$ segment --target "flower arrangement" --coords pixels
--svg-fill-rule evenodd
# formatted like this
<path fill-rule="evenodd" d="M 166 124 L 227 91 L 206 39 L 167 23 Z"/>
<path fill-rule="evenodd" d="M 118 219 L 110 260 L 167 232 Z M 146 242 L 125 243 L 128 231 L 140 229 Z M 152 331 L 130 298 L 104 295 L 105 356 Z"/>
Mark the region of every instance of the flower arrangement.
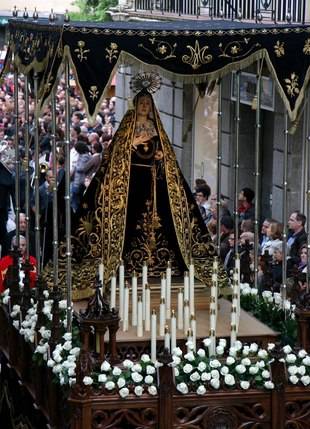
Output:
<path fill-rule="evenodd" d="M 259 294 L 257 289 L 249 286 L 249 284 L 245 283 L 240 285 L 240 299 L 241 307 L 246 311 L 251 313 L 262 322 L 274 330 L 280 333 L 280 339 L 283 345 L 288 344 L 292 345 L 295 344 L 297 337 L 297 323 L 295 320 L 295 306 L 287 299 L 283 300 L 281 294 L 279 293 L 268 291 L 263 291 L 261 295 Z"/>
<path fill-rule="evenodd" d="M 297 385 L 310 386 L 310 356 L 306 351 L 302 349 L 297 352 L 298 353 L 294 352 L 290 345 L 283 346 L 283 352 L 285 353 L 285 357 L 283 359 L 286 365 L 289 384 Z"/>

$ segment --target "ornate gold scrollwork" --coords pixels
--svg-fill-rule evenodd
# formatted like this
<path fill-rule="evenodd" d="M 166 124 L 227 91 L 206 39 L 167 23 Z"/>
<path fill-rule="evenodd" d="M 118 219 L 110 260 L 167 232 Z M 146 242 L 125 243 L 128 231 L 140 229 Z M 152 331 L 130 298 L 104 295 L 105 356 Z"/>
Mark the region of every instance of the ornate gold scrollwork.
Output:
<path fill-rule="evenodd" d="M 279 39 L 274 46 L 275 55 L 279 58 L 285 55 L 284 42 L 280 42 Z"/>
<path fill-rule="evenodd" d="M 299 79 L 298 75 L 294 72 L 292 72 L 290 78 L 285 78 L 284 80 L 286 84 L 286 90 L 288 95 L 292 98 L 296 97 L 300 92 L 299 85 L 298 81 Z"/>
<path fill-rule="evenodd" d="M 90 52 L 90 49 L 84 49 L 85 47 L 85 43 L 83 40 L 79 40 L 77 43 L 78 47 L 73 51 L 78 53 L 77 56 L 81 63 L 83 60 L 87 60 L 87 53 Z"/>
<path fill-rule="evenodd" d="M 303 53 L 306 55 L 310 55 L 310 38 L 308 38 L 305 42 L 304 48 L 303 49 Z"/>
<path fill-rule="evenodd" d="M 169 59 L 174 58 L 176 58 L 175 51 L 175 50 L 177 46 L 177 42 L 172 45 L 166 41 L 160 40 L 156 40 L 156 38 L 149 38 L 149 40 L 151 44 L 154 48 L 153 50 L 147 47 L 142 44 L 140 44 L 137 46 L 145 50 L 151 54 L 156 60 L 160 60 L 160 61 Z"/>
<path fill-rule="evenodd" d="M 224 48 L 222 43 L 219 44 L 220 51 L 223 52 L 218 56 L 220 57 L 224 57 L 232 59 L 239 59 L 246 56 L 252 51 L 262 46 L 258 43 L 253 44 L 255 45 L 250 46 L 249 44 L 251 39 L 249 38 L 243 38 L 243 40 L 239 41 L 235 41 L 229 42 Z"/>
<path fill-rule="evenodd" d="M 209 63 L 213 61 L 213 56 L 210 54 L 206 54 L 206 50 L 207 52 L 209 50 L 209 46 L 207 45 L 201 48 L 200 47 L 199 42 L 197 39 L 195 42 L 195 47 L 189 46 L 188 44 L 186 48 L 190 50 L 190 55 L 183 55 L 182 57 L 182 61 L 187 64 L 191 65 L 191 66 L 194 70 L 198 69 L 201 65 Z"/>
<path fill-rule="evenodd" d="M 108 47 L 105 49 L 107 53 L 106 57 L 109 61 L 111 63 L 113 59 L 117 59 L 118 51 L 118 45 L 114 42 L 112 42 L 111 41 L 109 49 Z"/>

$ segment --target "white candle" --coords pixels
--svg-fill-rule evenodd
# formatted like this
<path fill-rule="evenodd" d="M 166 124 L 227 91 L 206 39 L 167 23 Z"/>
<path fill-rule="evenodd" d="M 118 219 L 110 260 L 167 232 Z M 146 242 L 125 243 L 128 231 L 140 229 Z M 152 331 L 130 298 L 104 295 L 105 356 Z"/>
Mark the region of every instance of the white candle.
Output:
<path fill-rule="evenodd" d="M 156 361 L 156 350 L 157 332 L 157 317 L 155 309 L 152 310 L 151 323 L 151 359 L 154 364 Z"/>
<path fill-rule="evenodd" d="M 190 344 L 191 344 L 193 340 L 192 335 L 192 330 L 189 328 L 187 331 L 186 336 L 187 334 L 187 344 L 188 342 L 187 349 L 188 354 L 191 350 Z"/>
<path fill-rule="evenodd" d="M 145 288 L 147 283 L 148 283 L 148 267 L 146 261 L 144 261 L 142 269 L 142 293 L 143 311 L 143 320 L 145 320 L 145 319 L 146 313 L 145 315 L 146 309 L 146 292 Z"/>
<path fill-rule="evenodd" d="M 177 345 L 176 344 L 176 319 L 175 312 L 173 309 L 171 312 L 171 351 L 173 352 Z"/>
<path fill-rule="evenodd" d="M 192 339 L 194 347 L 194 351 L 196 351 L 196 331 L 197 333 L 196 326 L 196 318 L 194 314 L 191 315 L 190 324 L 190 328 L 192 332 Z"/>
<path fill-rule="evenodd" d="M 165 298 L 161 298 L 160 303 L 160 317 L 159 334 L 160 336 L 164 336 L 165 320 L 166 322 L 165 315 L 166 315 L 165 308 Z"/>
<path fill-rule="evenodd" d="M 210 342 L 210 346 L 208 348 L 209 352 L 209 356 L 213 356 L 215 355 L 216 345 L 216 340 L 215 331 L 211 329 L 210 328 L 210 333 L 209 337 L 211 341 Z"/>
<path fill-rule="evenodd" d="M 166 277 L 165 273 L 162 273 L 161 276 L 161 298 L 167 299 L 166 298 Z"/>
<path fill-rule="evenodd" d="M 110 298 L 110 309 L 116 308 L 116 275 L 114 271 L 112 273 L 111 281 Z"/>
<path fill-rule="evenodd" d="M 137 311 L 138 315 L 137 319 L 137 337 L 142 337 L 143 335 L 143 307 L 142 298 L 143 297 L 139 296 L 137 306 Z"/>
<path fill-rule="evenodd" d="M 104 267 L 103 263 L 100 263 L 99 266 L 99 281 L 103 283 L 102 284 L 104 283 Z"/>
<path fill-rule="evenodd" d="M 189 275 L 188 271 L 185 271 L 184 274 L 184 301 L 189 301 Z"/>
<path fill-rule="evenodd" d="M 137 297 L 138 299 L 137 292 L 137 277 L 135 272 L 133 272 L 132 279 L 132 326 L 137 326 L 137 318 L 138 304 Z"/>
<path fill-rule="evenodd" d="M 183 325 L 184 327 L 183 320 L 183 311 L 184 313 L 183 304 L 183 293 L 181 288 L 180 287 L 178 294 L 178 301 L 177 326 L 179 330 L 183 330 Z"/>
<path fill-rule="evenodd" d="M 122 259 L 120 262 L 119 271 L 119 315 L 121 320 L 123 320 L 124 304 L 124 284 L 125 280 L 124 273 L 124 267 Z"/>
<path fill-rule="evenodd" d="M 191 261 L 189 268 L 189 294 L 190 310 L 190 314 L 194 314 L 195 312 L 195 306 L 194 287 L 194 268 L 193 261 Z"/>
<path fill-rule="evenodd" d="M 125 282 L 124 293 L 124 298 L 123 317 L 123 331 L 128 331 L 129 320 L 128 316 L 129 318 L 129 289 L 128 284 L 129 283 Z"/>
<path fill-rule="evenodd" d="M 166 324 L 164 332 L 164 348 L 169 350 L 168 351 L 170 352 L 170 335 L 168 326 Z"/>
<path fill-rule="evenodd" d="M 237 333 L 236 320 L 236 316 L 237 310 L 235 306 L 233 304 L 231 312 L 231 332 L 230 343 L 231 347 L 233 347 L 237 338 Z"/>
<path fill-rule="evenodd" d="M 150 321 L 151 317 L 150 312 L 150 306 L 151 302 L 150 293 L 150 288 L 148 284 L 146 284 L 145 291 L 145 331 L 150 331 Z"/>
<path fill-rule="evenodd" d="M 189 306 L 189 302 L 188 300 L 184 300 L 184 334 L 186 335 L 190 325 L 190 319 Z"/>
<path fill-rule="evenodd" d="M 168 263 L 166 273 L 166 319 L 170 319 L 171 307 L 171 263 L 169 260 Z"/>

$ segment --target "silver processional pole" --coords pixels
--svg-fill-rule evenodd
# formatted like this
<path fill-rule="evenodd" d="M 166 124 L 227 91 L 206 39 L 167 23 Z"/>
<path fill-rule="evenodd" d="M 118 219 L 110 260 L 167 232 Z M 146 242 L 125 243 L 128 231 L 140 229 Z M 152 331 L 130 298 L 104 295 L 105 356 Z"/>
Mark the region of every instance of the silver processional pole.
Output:
<path fill-rule="evenodd" d="M 221 240 L 220 231 L 221 227 L 220 218 L 221 196 L 221 174 L 222 152 L 222 82 L 220 78 L 217 83 L 218 83 L 218 139 L 217 162 L 217 202 L 216 200 L 217 208 L 217 254 L 220 258 L 220 246 Z"/>
<path fill-rule="evenodd" d="M 16 245 L 18 249 L 20 246 L 20 228 L 19 224 L 20 210 L 20 163 L 19 140 L 19 120 L 18 97 L 18 72 L 16 66 L 14 69 L 14 109 L 15 131 L 14 141 L 15 147 L 15 210 L 16 232 Z"/>
<path fill-rule="evenodd" d="M 24 163 L 25 173 L 25 207 L 26 229 L 26 259 L 29 260 L 30 252 L 30 201 L 30 183 L 29 160 L 29 85 L 28 76 L 26 73 L 24 77 L 25 81 L 24 89 L 25 103 L 25 123 L 24 121 L 25 128 L 24 132 L 25 146 L 25 159 Z"/>
<path fill-rule="evenodd" d="M 288 142 L 289 138 L 288 123 L 288 114 L 285 110 L 284 125 L 284 143 L 283 166 L 283 205 L 282 210 L 283 210 L 282 214 L 283 224 L 283 234 L 282 251 L 283 255 L 282 264 L 282 284 L 281 293 L 283 300 L 283 305 L 286 298 L 286 292 L 287 270 L 287 233 L 288 229 L 287 224 L 287 193 L 288 185 L 287 180 L 288 180 L 287 176 L 288 158 Z"/>
<path fill-rule="evenodd" d="M 65 62 L 65 109 L 66 113 L 65 134 L 65 202 L 66 224 L 66 255 L 67 259 L 66 270 L 67 305 L 67 331 L 72 332 L 72 284 L 71 261 L 71 217 L 70 184 L 70 120 L 71 116 L 69 87 L 69 73 L 70 73 L 68 60 L 66 57 Z"/>
<path fill-rule="evenodd" d="M 53 195 L 53 286 L 55 291 L 58 287 L 58 212 L 57 189 L 58 184 L 57 181 L 57 162 L 56 139 L 56 107 L 55 92 L 53 89 L 51 96 L 51 103 L 52 125 L 52 133 L 51 137 L 52 143 L 52 153 L 53 165 L 52 169 L 53 175 L 52 189 Z"/>
<path fill-rule="evenodd" d="M 237 259 L 239 255 L 238 243 L 239 223 L 238 203 L 239 201 L 238 197 L 239 193 L 238 194 L 239 178 L 239 154 L 240 132 L 240 77 L 241 73 L 239 69 L 236 73 L 236 112 L 235 119 L 236 123 L 235 127 L 235 146 L 234 169 L 234 238 L 234 244 L 235 258 Z"/>
<path fill-rule="evenodd" d="M 35 134 L 34 133 L 35 161 L 34 184 L 35 192 L 35 243 L 37 268 L 37 274 L 39 275 L 41 271 L 41 257 L 40 234 L 40 208 L 39 185 L 40 166 L 39 163 L 39 123 L 38 88 L 38 75 L 36 71 L 34 74 L 34 86 L 35 108 L 34 120 L 35 124 L 34 128 Z"/>
<path fill-rule="evenodd" d="M 258 259 L 259 237 L 259 220 L 260 214 L 259 210 L 260 180 L 261 175 L 260 168 L 260 149 L 261 127 L 261 85 L 262 81 L 261 70 L 262 63 L 258 60 L 257 67 L 257 101 L 256 112 L 255 135 L 255 173 L 254 171 L 255 179 L 255 208 L 254 231 L 254 286 L 257 290 L 258 286 Z"/>

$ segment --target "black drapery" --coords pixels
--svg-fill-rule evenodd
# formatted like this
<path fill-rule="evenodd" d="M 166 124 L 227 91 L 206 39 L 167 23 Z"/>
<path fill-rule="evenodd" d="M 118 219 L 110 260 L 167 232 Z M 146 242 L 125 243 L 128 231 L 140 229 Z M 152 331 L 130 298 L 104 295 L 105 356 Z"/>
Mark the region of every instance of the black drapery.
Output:
<path fill-rule="evenodd" d="M 37 71 L 39 75 L 40 102 L 42 106 L 49 96 L 56 81 L 59 69 L 65 55 L 69 58 L 90 117 L 94 117 L 104 96 L 113 72 L 120 61 L 134 58 L 144 63 L 144 67 L 159 68 L 162 75 L 196 83 L 213 80 L 235 70 L 247 67 L 256 60 L 264 58 L 288 111 L 291 120 L 295 119 L 304 97 L 305 89 L 309 79 L 310 51 L 310 26 L 252 24 L 226 21 L 130 23 L 92 23 L 48 24 L 47 20 L 42 19 L 35 22 L 30 20 L 12 19 L 9 24 L 10 37 L 9 52 L 6 67 L 10 64 L 12 57 L 20 72 L 30 72 Z"/>

